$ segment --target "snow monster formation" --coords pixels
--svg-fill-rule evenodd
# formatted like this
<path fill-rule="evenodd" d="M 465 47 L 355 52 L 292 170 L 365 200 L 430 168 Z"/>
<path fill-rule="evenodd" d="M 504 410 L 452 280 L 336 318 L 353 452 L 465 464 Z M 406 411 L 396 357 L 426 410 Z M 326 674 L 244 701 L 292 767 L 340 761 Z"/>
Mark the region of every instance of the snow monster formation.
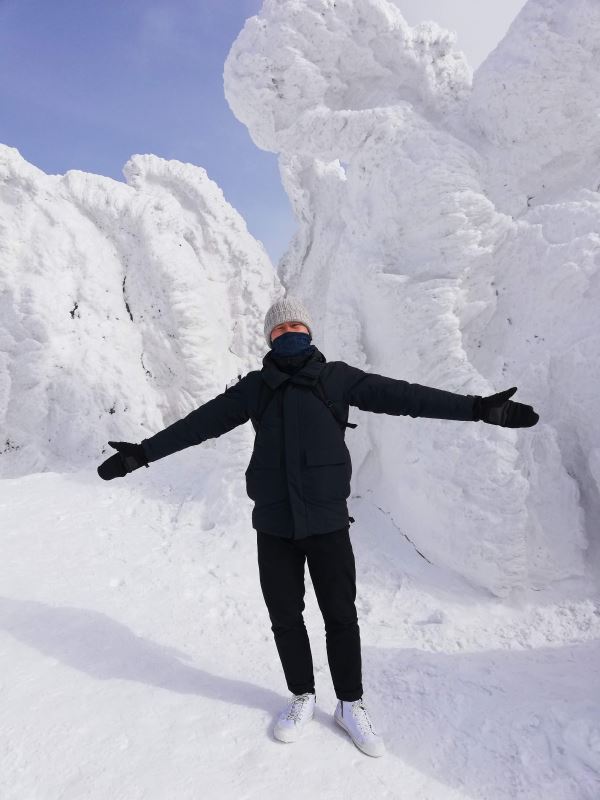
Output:
<path fill-rule="evenodd" d="M 150 156 L 133 156 L 123 169 L 128 184 L 75 170 L 53 177 L 27 163 L 14 148 L 0 147 L 0 476 L 11 477 L 47 470 L 67 471 L 95 463 L 109 439 L 138 441 L 183 416 L 222 391 L 233 376 L 255 368 L 264 354 L 263 312 L 282 289 L 263 246 L 250 235 L 242 218 L 226 201 L 220 189 L 200 167 Z"/>
<path fill-rule="evenodd" d="M 538 587 L 582 574 L 597 558 L 600 505 L 600 419 L 597 415 L 600 287 L 600 5 L 592 0 L 530 0 L 499 45 L 473 76 L 452 35 L 430 22 L 411 28 L 401 16 L 401 0 L 266 0 L 259 15 L 249 18 L 229 53 L 224 72 L 226 99 L 259 147 L 279 154 L 280 172 L 298 221 L 298 231 L 278 269 L 283 285 L 306 301 L 319 328 L 318 344 L 329 360 L 342 359 L 369 371 L 467 394 L 488 394 L 518 385 L 517 400 L 532 403 L 541 416 L 537 427 L 519 432 L 466 423 L 353 413 L 360 426 L 352 435 L 355 491 L 370 497 L 429 560 L 450 568 L 501 596 L 520 586 Z"/>

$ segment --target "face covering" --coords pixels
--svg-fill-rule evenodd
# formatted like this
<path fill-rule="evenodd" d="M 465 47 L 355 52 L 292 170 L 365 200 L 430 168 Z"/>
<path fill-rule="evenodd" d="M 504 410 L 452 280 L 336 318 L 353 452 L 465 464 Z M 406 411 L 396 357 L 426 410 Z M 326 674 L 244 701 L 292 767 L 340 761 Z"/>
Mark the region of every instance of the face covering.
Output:
<path fill-rule="evenodd" d="M 292 356 L 306 354 L 310 352 L 311 345 L 310 344 L 311 338 L 310 334 L 302 332 L 287 332 L 282 334 L 272 341 L 272 350 L 275 355 L 280 356 Z"/>

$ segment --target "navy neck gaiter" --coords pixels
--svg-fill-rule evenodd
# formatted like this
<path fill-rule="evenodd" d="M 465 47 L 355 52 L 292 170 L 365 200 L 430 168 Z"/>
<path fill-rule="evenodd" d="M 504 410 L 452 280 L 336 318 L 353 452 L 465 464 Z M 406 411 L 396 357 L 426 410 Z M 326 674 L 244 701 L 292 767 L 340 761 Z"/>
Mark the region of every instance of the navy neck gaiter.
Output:
<path fill-rule="evenodd" d="M 301 368 L 316 349 L 315 345 L 310 344 L 311 337 L 308 333 L 288 332 L 277 337 L 272 343 L 271 355 L 277 366 L 285 372 L 292 373 Z"/>
<path fill-rule="evenodd" d="M 272 341 L 272 350 L 275 355 L 284 356 L 290 356 L 308 354 L 310 346 L 311 338 L 310 334 L 302 332 L 287 332 L 282 334 Z"/>

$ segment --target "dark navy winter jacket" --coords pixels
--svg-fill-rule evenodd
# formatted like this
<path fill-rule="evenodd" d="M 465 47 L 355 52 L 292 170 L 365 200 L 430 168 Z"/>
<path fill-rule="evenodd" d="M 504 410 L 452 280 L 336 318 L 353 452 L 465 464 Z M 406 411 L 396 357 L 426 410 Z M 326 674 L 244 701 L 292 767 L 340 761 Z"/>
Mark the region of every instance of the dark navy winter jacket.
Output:
<path fill-rule="evenodd" d="M 245 475 L 248 496 L 254 501 L 252 524 L 255 529 L 288 538 L 299 538 L 341 529 L 349 524 L 347 502 L 352 471 L 350 454 L 344 440 L 344 431 L 324 402 L 310 390 L 319 376 L 326 398 L 333 402 L 338 418 L 344 422 L 348 420 L 349 406 L 376 413 L 468 421 L 473 420 L 473 396 L 459 394 L 366 372 L 341 361 L 326 362 L 324 355 L 317 348 L 300 370 L 291 375 L 279 369 L 268 353 L 264 356 L 262 369 L 251 371 L 235 384 L 184 417 L 142 442 L 149 462 L 223 434 L 257 417 L 263 381 L 275 391 L 263 414 L 255 438 L 253 452 Z"/>

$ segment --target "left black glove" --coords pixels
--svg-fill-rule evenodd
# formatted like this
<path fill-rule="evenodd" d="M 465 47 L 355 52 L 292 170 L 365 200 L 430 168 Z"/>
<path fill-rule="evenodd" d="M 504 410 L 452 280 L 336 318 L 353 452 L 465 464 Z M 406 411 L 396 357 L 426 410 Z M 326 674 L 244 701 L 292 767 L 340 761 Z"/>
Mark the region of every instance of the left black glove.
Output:
<path fill-rule="evenodd" d="M 539 421 L 539 415 L 533 410 L 532 406 L 508 400 L 517 390 L 517 386 L 487 397 L 475 396 L 473 411 L 473 421 L 481 420 L 487 423 L 511 428 L 524 427 L 531 427 Z"/>
<path fill-rule="evenodd" d="M 110 480 L 116 477 L 123 477 L 127 474 L 143 466 L 149 467 L 144 449 L 141 444 L 137 444 L 125 442 L 108 441 L 108 444 L 118 451 L 118 452 L 103 462 L 97 469 L 98 475 L 104 480 Z"/>

